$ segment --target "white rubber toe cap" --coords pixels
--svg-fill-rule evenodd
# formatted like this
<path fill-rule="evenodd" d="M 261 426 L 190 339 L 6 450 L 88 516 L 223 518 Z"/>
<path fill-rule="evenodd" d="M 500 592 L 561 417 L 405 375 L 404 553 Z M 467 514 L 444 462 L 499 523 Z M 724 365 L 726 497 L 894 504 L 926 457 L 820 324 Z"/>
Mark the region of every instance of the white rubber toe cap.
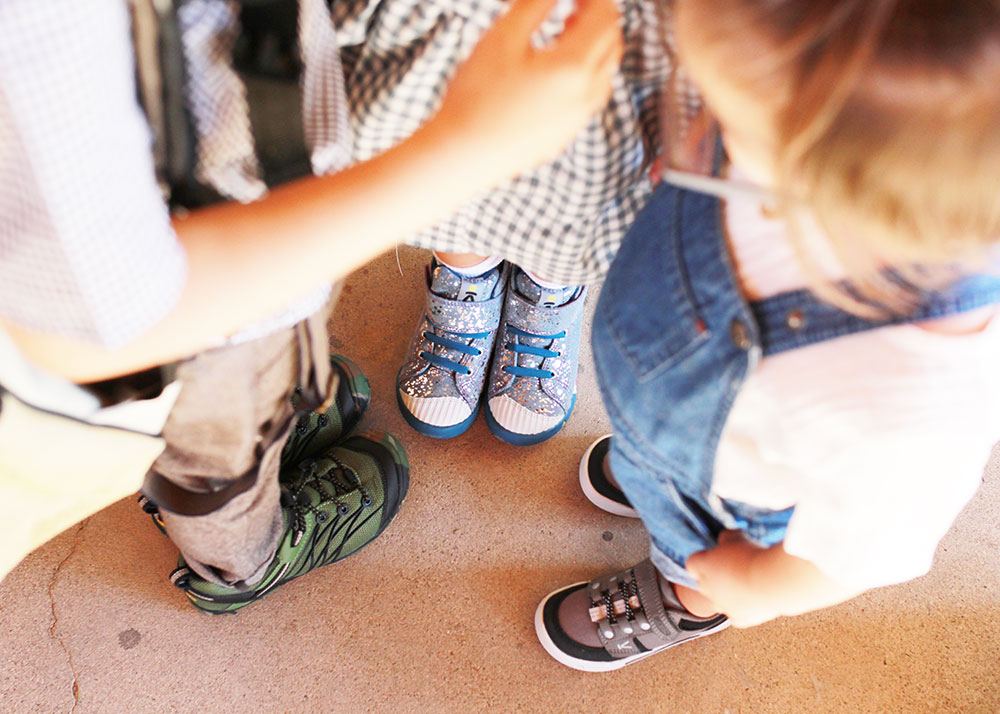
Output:
<path fill-rule="evenodd" d="M 555 427 L 564 419 L 564 415 L 547 415 L 539 414 L 528 409 L 504 394 L 490 399 L 488 405 L 493 419 L 503 428 L 515 434 L 530 435 L 539 434 Z"/>
<path fill-rule="evenodd" d="M 456 425 L 468 419 L 473 411 L 463 399 L 456 397 L 436 397 L 424 398 L 411 396 L 400 390 L 399 394 L 402 402 L 408 411 L 418 420 L 432 426 L 441 427 L 448 427 Z"/>

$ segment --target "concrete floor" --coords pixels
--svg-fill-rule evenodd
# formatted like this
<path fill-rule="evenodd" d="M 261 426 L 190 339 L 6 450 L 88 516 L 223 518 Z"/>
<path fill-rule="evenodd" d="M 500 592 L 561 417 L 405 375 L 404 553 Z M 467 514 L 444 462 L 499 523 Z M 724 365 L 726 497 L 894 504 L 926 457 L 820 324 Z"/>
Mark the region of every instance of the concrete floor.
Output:
<path fill-rule="evenodd" d="M 553 588 L 643 558 L 646 546 L 641 525 L 596 511 L 583 497 L 576 484 L 577 461 L 591 439 L 607 430 L 588 353 L 583 356 L 578 409 L 562 435 L 543 445 L 519 450 L 494 440 L 480 419 L 464 436 L 443 443 L 418 436 L 403 423 L 393 399 L 394 377 L 422 303 L 422 251 L 401 248 L 402 278 L 390 253 L 349 280 L 334 320 L 332 347 L 357 359 L 371 379 L 376 400 L 365 422 L 400 435 L 414 465 L 410 495 L 397 521 L 379 541 L 354 558 L 302 578 L 235 616 L 213 617 L 197 613 L 166 580 L 177 553 L 128 498 L 65 533 L 28 558 L 0 586 L 0 711 L 7 712 L 365 712 L 796 712 L 1000 712 L 1000 461 L 993 459 L 982 489 L 941 546 L 934 572 L 916 582 L 877 591 L 837 608 L 744 631 L 730 630 L 611 674 L 593 675 L 568 670 L 550 659 L 536 642 L 531 619 L 538 600 Z"/>

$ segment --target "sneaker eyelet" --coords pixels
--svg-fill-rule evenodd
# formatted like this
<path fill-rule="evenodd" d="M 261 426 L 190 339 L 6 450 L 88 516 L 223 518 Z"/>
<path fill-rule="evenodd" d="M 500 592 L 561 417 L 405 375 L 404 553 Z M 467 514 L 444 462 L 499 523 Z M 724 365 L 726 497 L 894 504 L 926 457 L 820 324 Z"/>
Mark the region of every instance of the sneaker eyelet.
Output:
<path fill-rule="evenodd" d="M 649 630 L 652 626 L 648 623 L 645 622 L 640 624 L 641 629 L 645 630 Z"/>
<path fill-rule="evenodd" d="M 318 420 L 318 424 L 320 427 L 324 427 L 328 426 L 329 422 L 328 416 L 324 413 L 319 415 Z"/>
<path fill-rule="evenodd" d="M 342 516 L 346 516 L 350 511 L 349 507 L 345 502 L 340 502 L 337 506 L 338 513 Z"/>
<path fill-rule="evenodd" d="M 371 506 L 373 502 L 372 498 L 369 494 L 365 494 L 362 499 L 362 506 L 367 508 Z"/>
<path fill-rule="evenodd" d="M 326 513 L 322 512 L 320 512 L 316 514 L 316 519 L 318 523 L 322 523 L 326 522 L 327 518 L 327 517 Z"/>

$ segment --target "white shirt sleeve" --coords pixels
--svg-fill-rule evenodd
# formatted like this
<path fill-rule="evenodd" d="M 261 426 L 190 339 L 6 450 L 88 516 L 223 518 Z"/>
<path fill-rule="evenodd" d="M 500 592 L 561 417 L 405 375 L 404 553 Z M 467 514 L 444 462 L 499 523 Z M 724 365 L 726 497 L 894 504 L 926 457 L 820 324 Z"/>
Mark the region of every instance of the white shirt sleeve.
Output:
<path fill-rule="evenodd" d="M 155 180 L 148 127 L 138 106 L 127 4 L 121 0 L 5 0 L 0 3 L 0 314 L 26 327 L 115 346 L 135 338 L 167 314 L 181 294 L 186 276 L 186 257 L 171 228 L 167 210 Z"/>

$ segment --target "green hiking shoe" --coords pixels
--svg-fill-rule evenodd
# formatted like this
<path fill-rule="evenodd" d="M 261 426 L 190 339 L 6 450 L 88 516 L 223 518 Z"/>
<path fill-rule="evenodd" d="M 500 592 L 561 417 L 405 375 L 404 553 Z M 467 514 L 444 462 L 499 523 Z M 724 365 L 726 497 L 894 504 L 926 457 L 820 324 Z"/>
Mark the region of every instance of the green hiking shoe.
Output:
<path fill-rule="evenodd" d="M 324 453 L 353 430 L 361 419 L 371 400 L 370 383 L 356 363 L 340 355 L 330 355 L 332 371 L 339 375 L 339 383 L 330 407 L 324 411 L 313 411 L 303 415 L 297 423 L 283 449 L 281 459 L 283 467 L 297 464 L 303 460 Z M 299 408 L 300 392 L 297 388 L 291 399 L 294 407 Z"/>
<path fill-rule="evenodd" d="M 284 513 L 285 528 L 273 560 L 262 579 L 246 590 L 217 585 L 203 579 L 187 567 L 182 558 L 170 577 L 175 586 L 183 589 L 194 606 L 203 611 L 214 614 L 233 612 L 260 599 L 276 588 L 312 570 L 341 560 L 357 552 L 380 535 L 396 515 L 406 495 L 409 483 L 409 463 L 404 450 L 394 437 L 383 432 L 368 431 L 357 434 L 317 458 L 303 461 L 299 466 L 297 477 L 287 476 L 282 486 L 282 506 Z"/>

